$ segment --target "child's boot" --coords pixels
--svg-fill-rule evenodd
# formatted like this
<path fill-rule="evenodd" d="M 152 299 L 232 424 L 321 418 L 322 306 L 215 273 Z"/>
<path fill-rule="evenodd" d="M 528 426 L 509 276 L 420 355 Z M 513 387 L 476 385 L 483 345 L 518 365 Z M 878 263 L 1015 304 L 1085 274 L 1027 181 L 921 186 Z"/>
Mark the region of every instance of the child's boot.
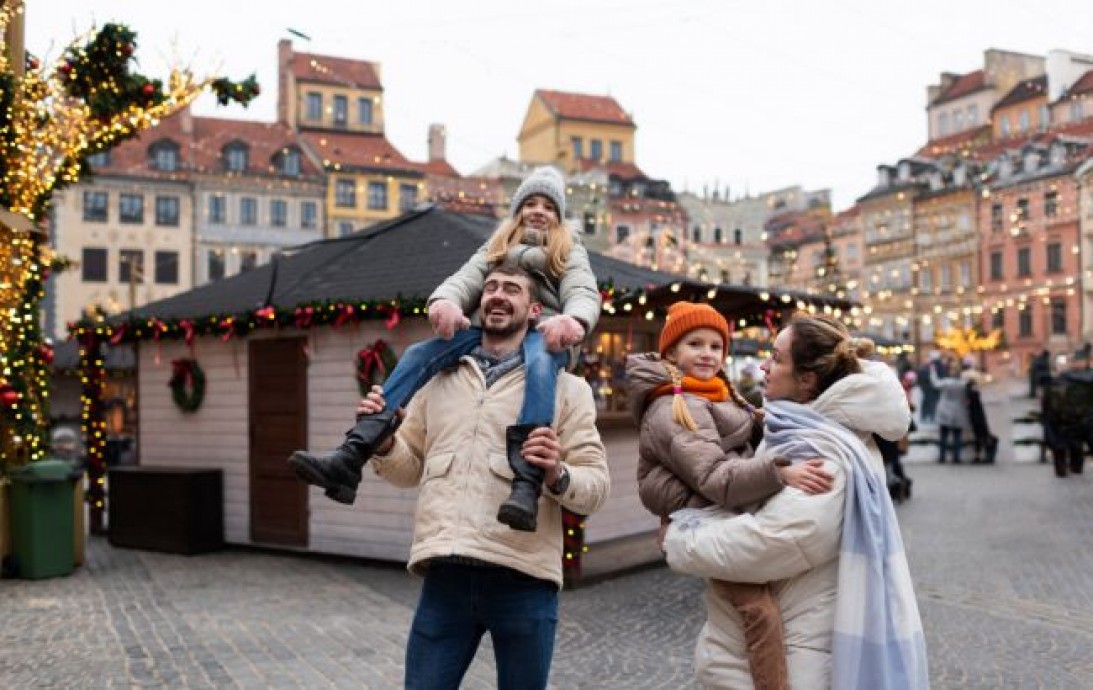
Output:
<path fill-rule="evenodd" d="M 514 474 L 510 496 L 500 507 L 497 518 L 501 522 L 516 530 L 532 532 L 536 530 L 537 520 L 538 500 L 541 494 L 545 471 L 541 468 L 531 464 L 521 454 L 522 446 L 531 432 L 540 425 L 524 424 L 506 427 L 506 446 L 508 462 Z"/>
<path fill-rule="evenodd" d="M 345 441 L 333 452 L 325 455 L 315 455 L 301 450 L 293 453 L 287 461 L 298 477 L 307 482 L 325 489 L 326 495 L 336 501 L 349 505 L 355 501 L 357 488 L 362 478 L 361 469 L 379 446 L 391 436 L 400 424 L 396 409 L 386 409 L 378 413 L 362 416 L 357 423 L 346 435 Z"/>

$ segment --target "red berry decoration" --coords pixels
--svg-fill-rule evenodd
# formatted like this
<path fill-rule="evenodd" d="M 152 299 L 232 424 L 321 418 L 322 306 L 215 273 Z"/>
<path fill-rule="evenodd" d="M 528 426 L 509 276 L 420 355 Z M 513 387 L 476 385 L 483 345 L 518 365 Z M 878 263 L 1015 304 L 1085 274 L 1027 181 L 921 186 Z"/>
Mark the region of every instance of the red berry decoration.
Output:
<path fill-rule="evenodd" d="M 153 95 L 154 91 L 154 86 L 150 83 L 146 83 L 142 88 L 142 93 L 147 96 Z"/>
<path fill-rule="evenodd" d="M 67 62 L 63 64 L 57 69 L 64 75 L 67 76 L 71 73 L 73 67 L 71 63 Z"/>
<path fill-rule="evenodd" d="M 41 360 L 46 364 L 52 364 L 54 357 L 54 350 L 51 345 L 43 343 L 36 349 Z"/>
<path fill-rule="evenodd" d="M 134 48 L 132 43 L 126 43 L 120 46 L 120 51 L 124 56 L 128 57 L 132 55 Z"/>
<path fill-rule="evenodd" d="M 253 88 L 253 92 L 256 96 L 260 94 L 260 87 L 256 84 Z"/>
<path fill-rule="evenodd" d="M 17 403 L 19 398 L 19 394 L 13 387 L 8 384 L 0 386 L 0 406 L 9 407 Z"/>

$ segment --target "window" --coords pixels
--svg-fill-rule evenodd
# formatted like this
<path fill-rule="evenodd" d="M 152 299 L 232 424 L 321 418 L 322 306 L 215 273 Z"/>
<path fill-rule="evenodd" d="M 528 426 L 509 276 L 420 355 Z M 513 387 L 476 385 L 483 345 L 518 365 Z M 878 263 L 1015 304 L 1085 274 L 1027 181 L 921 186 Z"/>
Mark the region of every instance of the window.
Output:
<path fill-rule="evenodd" d="M 630 230 L 629 226 L 623 225 L 617 225 L 616 228 L 616 243 L 620 244 L 626 241 L 630 234 Z"/>
<path fill-rule="evenodd" d="M 976 125 L 978 122 L 978 110 L 977 105 L 973 104 L 969 106 L 967 112 L 967 125 L 970 127 Z"/>
<path fill-rule="evenodd" d="M 339 207 L 352 208 L 356 206 L 356 190 L 354 181 L 350 179 L 340 179 L 336 181 L 335 192 L 335 205 Z"/>
<path fill-rule="evenodd" d="M 240 273 L 248 272 L 256 267 L 258 263 L 257 251 L 249 250 L 240 252 Z"/>
<path fill-rule="evenodd" d="M 967 289 L 967 288 L 971 287 L 971 265 L 967 262 L 963 262 L 959 265 L 960 277 L 960 287 Z"/>
<path fill-rule="evenodd" d="M 1018 129 L 1023 132 L 1028 130 L 1030 126 L 1030 122 L 1029 113 L 1027 110 L 1023 110 L 1019 116 L 1018 125 Z"/>
<path fill-rule="evenodd" d="M 82 273 L 82 280 L 85 282 L 107 282 L 107 263 L 108 253 L 106 248 L 100 248 L 84 247 L 82 251 L 81 269 Z"/>
<path fill-rule="evenodd" d="M 333 117 L 334 125 L 338 127 L 345 127 L 348 122 L 348 98 L 344 95 L 335 95 L 333 99 Z"/>
<path fill-rule="evenodd" d="M 1004 308 L 999 308 L 991 312 L 991 326 L 992 330 L 1005 330 L 1005 312 Z"/>
<path fill-rule="evenodd" d="M 947 136 L 949 133 L 949 117 L 947 113 L 941 113 L 938 118 L 939 136 Z"/>
<path fill-rule="evenodd" d="M 248 151 L 246 146 L 241 144 L 233 144 L 226 147 L 223 152 L 225 169 L 231 172 L 245 172 L 248 166 Z"/>
<path fill-rule="evenodd" d="M 315 92 L 309 92 L 306 97 L 306 116 L 308 120 L 315 121 L 321 121 L 322 117 L 322 94 Z"/>
<path fill-rule="evenodd" d="M 585 235 L 594 235 L 596 231 L 596 215 L 592 212 L 585 212 L 583 216 L 583 231 Z"/>
<path fill-rule="evenodd" d="M 338 224 L 338 236 L 344 236 L 354 233 L 354 227 L 352 221 L 340 221 Z"/>
<path fill-rule="evenodd" d="M 111 159 L 109 150 L 105 150 L 87 157 L 88 164 L 94 168 L 107 167 L 110 163 Z"/>
<path fill-rule="evenodd" d="M 1033 314 L 1032 313 L 1034 305 L 1030 302 L 1025 304 L 1024 309 L 1019 310 L 1018 337 L 1030 337 L 1032 333 Z"/>
<path fill-rule="evenodd" d="M 1052 273 L 1063 272 L 1062 243 L 1054 242 L 1046 245 L 1046 260 L 1047 272 Z"/>
<path fill-rule="evenodd" d="M 257 211 L 258 207 L 257 200 L 253 197 L 242 197 L 240 200 L 240 219 L 239 221 L 241 225 L 252 226 L 257 224 Z"/>
<path fill-rule="evenodd" d="M 994 251 L 990 253 L 990 279 L 996 281 L 1003 280 L 1003 257 L 1001 251 Z"/>
<path fill-rule="evenodd" d="M 609 148 L 609 156 L 611 162 L 621 162 L 622 158 L 622 143 L 618 141 L 611 141 Z"/>
<path fill-rule="evenodd" d="M 212 224 L 222 224 L 226 222 L 226 205 L 227 207 L 226 197 L 222 195 L 211 195 L 209 198 L 209 222 Z"/>
<path fill-rule="evenodd" d="M 713 242 L 719 244 L 724 242 L 723 229 L 719 226 L 714 228 L 714 235 Z"/>
<path fill-rule="evenodd" d="M 584 158 L 583 145 L 583 140 L 579 137 L 572 137 L 571 140 L 572 151 L 574 160 L 579 160 Z"/>
<path fill-rule="evenodd" d="M 401 212 L 406 212 L 414 208 L 417 202 L 417 185 L 413 184 L 400 184 L 399 189 L 399 208 Z"/>
<path fill-rule="evenodd" d="M 1018 221 L 1027 221 L 1029 218 L 1029 200 L 1026 198 L 1022 198 L 1017 200 L 1016 213 L 1016 217 Z"/>
<path fill-rule="evenodd" d="M 373 103 L 372 98 L 362 97 L 357 99 L 358 124 L 369 125 L 373 124 Z"/>
<path fill-rule="evenodd" d="M 919 272 L 919 288 L 922 293 L 931 293 L 933 289 L 933 274 L 932 269 L 924 268 Z"/>
<path fill-rule="evenodd" d="M 952 274 L 951 265 L 945 264 L 940 267 L 940 273 L 939 286 L 943 294 L 944 293 L 948 293 L 952 287 L 952 279 L 951 281 Z"/>
<path fill-rule="evenodd" d="M 597 161 L 601 161 L 603 154 L 602 141 L 598 139 L 590 139 L 590 159 Z"/>
<path fill-rule="evenodd" d="M 173 141 L 161 141 L 154 144 L 151 148 L 151 162 L 153 167 L 158 170 L 168 172 L 178 171 L 179 167 L 179 148 Z"/>
<path fill-rule="evenodd" d="M 734 241 L 734 245 L 742 245 L 742 229 L 736 229 L 733 231 Z"/>
<path fill-rule="evenodd" d="M 85 191 L 83 194 L 83 220 L 87 222 L 106 222 L 108 219 L 108 194 L 103 191 Z"/>
<path fill-rule="evenodd" d="M 1009 136 L 1011 132 L 1011 128 L 1010 121 L 1008 116 L 1002 116 L 1000 123 L 1000 130 L 1003 137 Z"/>
<path fill-rule="evenodd" d="M 280 199 L 274 199 L 270 201 L 270 225 L 274 227 L 287 227 L 287 201 Z"/>
<path fill-rule="evenodd" d="M 295 149 L 286 149 L 281 154 L 279 160 L 279 168 L 281 173 L 285 175 L 296 176 L 300 175 L 301 171 L 301 160 L 299 151 Z"/>
<path fill-rule="evenodd" d="M 123 194 L 120 195 L 119 212 L 119 219 L 121 223 L 136 224 L 143 223 L 143 195 L 137 194 Z"/>
<path fill-rule="evenodd" d="M 953 132 L 956 133 L 962 131 L 964 127 L 963 118 L 963 111 L 958 109 L 953 112 Z"/>
<path fill-rule="evenodd" d="M 1045 104 L 1039 107 L 1037 128 L 1041 131 L 1046 129 L 1049 123 L 1049 113 L 1047 105 Z"/>
<path fill-rule="evenodd" d="M 1058 192 L 1053 190 L 1045 193 L 1044 196 L 1044 212 L 1046 217 L 1055 217 L 1058 213 Z"/>
<path fill-rule="evenodd" d="M 317 203 L 313 201 L 303 201 L 300 205 L 300 215 L 301 227 L 307 229 L 313 229 L 317 227 L 318 211 Z"/>
<path fill-rule="evenodd" d="M 1020 247 L 1017 251 L 1017 273 L 1018 277 L 1026 277 L 1031 275 L 1031 249 L 1028 247 Z"/>
<path fill-rule="evenodd" d="M 142 250 L 131 250 L 121 249 L 119 259 L 119 281 L 123 283 L 128 283 L 132 282 L 140 284 L 144 283 L 144 255 Z"/>
<path fill-rule="evenodd" d="M 156 196 L 155 201 L 155 225 L 160 226 L 176 227 L 179 225 L 180 207 L 180 199 L 176 196 Z"/>
<path fill-rule="evenodd" d="M 991 206 L 991 228 L 992 232 L 1001 232 L 1004 227 L 1004 213 L 1002 203 L 993 203 Z"/>
<path fill-rule="evenodd" d="M 692 241 L 696 243 L 702 243 L 702 234 L 700 225 L 694 225 L 692 231 Z"/>
<path fill-rule="evenodd" d="M 1083 105 L 1081 99 L 1074 99 L 1069 106 L 1069 118 L 1071 122 L 1083 119 Z"/>
<path fill-rule="evenodd" d="M 178 252 L 172 251 L 155 251 L 155 284 L 178 284 L 179 268 L 179 256 Z"/>
<path fill-rule="evenodd" d="M 731 276 L 729 271 L 725 269 L 720 269 L 720 282 L 723 284 L 727 284 L 731 283 Z"/>
<path fill-rule="evenodd" d="M 222 252 L 218 250 L 210 250 L 207 255 L 207 265 L 208 279 L 211 281 L 216 281 L 225 277 L 225 265 L 224 256 Z"/>
<path fill-rule="evenodd" d="M 386 210 L 388 207 L 388 191 L 387 184 L 383 182 L 370 181 L 368 185 L 368 208 L 371 210 Z"/>
<path fill-rule="evenodd" d="M 1052 298 L 1050 303 L 1051 315 L 1050 313 L 1051 331 L 1052 335 L 1067 335 L 1067 306 L 1065 298 Z"/>

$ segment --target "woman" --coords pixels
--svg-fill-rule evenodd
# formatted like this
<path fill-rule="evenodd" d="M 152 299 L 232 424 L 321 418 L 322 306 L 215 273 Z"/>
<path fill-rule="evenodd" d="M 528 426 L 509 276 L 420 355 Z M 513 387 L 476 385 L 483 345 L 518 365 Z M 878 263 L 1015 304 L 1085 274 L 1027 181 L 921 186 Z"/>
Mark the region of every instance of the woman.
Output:
<path fill-rule="evenodd" d="M 960 376 L 955 360 L 950 360 L 947 367 L 947 376 L 941 377 L 932 368 L 930 373 L 932 384 L 941 394 L 937 407 L 936 417 L 939 427 L 939 463 L 945 463 L 947 453 L 951 450 L 953 463 L 961 463 L 963 430 L 969 426 L 968 405 L 965 382 Z"/>
<path fill-rule="evenodd" d="M 767 434 L 756 453 L 799 459 L 821 456 L 827 459 L 825 467 L 835 478 L 833 490 L 812 496 L 791 488 L 781 491 L 756 513 L 729 517 L 683 510 L 675 514 L 662 542 L 670 566 L 679 571 L 707 578 L 749 582 L 770 582 L 782 609 L 790 685 L 794 688 L 928 688 L 924 638 L 891 502 L 884 487 L 882 461 L 870 437 L 874 433 L 893 441 L 905 434 L 911 415 L 898 380 L 885 364 L 861 360 L 873 343 L 851 338 L 843 324 L 825 316 L 798 316 L 775 338 L 773 357 L 762 365 L 766 374 Z M 700 683 L 711 688 L 752 688 L 740 618 L 729 602 L 710 589 L 707 594 L 708 618 L 696 646 L 696 670 Z"/>

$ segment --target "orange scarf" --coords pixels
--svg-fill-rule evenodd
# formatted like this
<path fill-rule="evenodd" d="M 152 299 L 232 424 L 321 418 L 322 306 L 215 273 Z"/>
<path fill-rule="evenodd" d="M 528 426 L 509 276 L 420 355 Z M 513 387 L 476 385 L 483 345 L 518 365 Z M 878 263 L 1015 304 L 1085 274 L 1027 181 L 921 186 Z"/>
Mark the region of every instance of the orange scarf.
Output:
<path fill-rule="evenodd" d="M 648 397 L 650 401 L 658 397 L 684 392 L 693 394 L 707 399 L 713 402 L 722 402 L 727 400 L 729 396 L 728 386 L 722 378 L 718 376 L 707 380 L 703 380 L 687 376 L 683 376 L 681 389 L 677 390 L 671 382 L 665 383 L 653 390 Z"/>

